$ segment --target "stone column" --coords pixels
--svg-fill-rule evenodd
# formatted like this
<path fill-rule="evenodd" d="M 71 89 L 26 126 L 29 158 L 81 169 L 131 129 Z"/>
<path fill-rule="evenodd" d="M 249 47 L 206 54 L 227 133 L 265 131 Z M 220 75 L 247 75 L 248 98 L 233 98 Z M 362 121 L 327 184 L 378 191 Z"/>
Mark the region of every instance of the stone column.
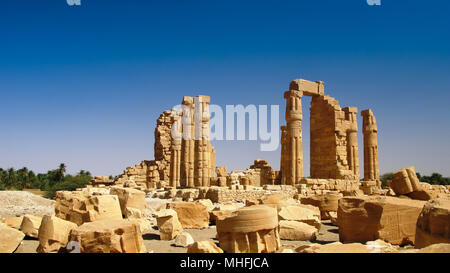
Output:
<path fill-rule="evenodd" d="M 184 96 L 182 103 L 182 110 L 183 114 L 182 117 L 183 133 L 182 144 L 181 167 L 181 185 L 187 187 L 194 187 L 194 128 L 194 99 L 188 96 Z"/>
<path fill-rule="evenodd" d="M 174 122 L 173 123 L 171 131 L 172 135 L 171 155 L 170 168 L 169 186 L 175 188 L 180 186 L 181 156 L 181 148 L 182 144 L 181 141 L 182 137 L 181 128 L 181 118 L 179 115 L 172 117 Z"/>
<path fill-rule="evenodd" d="M 217 235 L 221 248 L 228 253 L 272 253 L 277 251 L 281 245 L 278 229 L 278 215 L 276 209 L 268 206 L 257 205 L 243 208 L 236 211 L 232 214 L 226 217 L 221 217 L 216 221 Z"/>
<path fill-rule="evenodd" d="M 210 160 L 211 158 L 210 151 L 209 130 L 210 132 L 209 123 L 210 117 L 209 108 L 210 96 L 198 96 L 194 98 L 195 109 L 194 114 L 195 121 L 194 124 L 195 147 L 194 170 L 194 185 L 197 187 L 204 187 L 209 186 L 210 172 Z"/>
<path fill-rule="evenodd" d="M 281 180 L 281 184 L 284 185 L 286 184 L 286 166 L 287 148 L 287 144 L 286 140 L 287 136 L 287 128 L 286 126 L 282 126 L 280 127 L 281 131 L 281 151 L 280 164 Z"/>
<path fill-rule="evenodd" d="M 371 109 L 362 110 L 361 114 L 363 118 L 363 123 L 364 145 L 364 181 L 370 181 L 379 180 L 379 171 L 378 156 L 377 133 L 377 126 L 375 117 Z"/>
<path fill-rule="evenodd" d="M 358 144 L 357 133 L 358 129 L 357 122 L 357 115 L 358 109 L 355 107 L 347 107 L 342 109 L 345 113 L 345 118 L 349 123 L 349 127 L 347 130 L 347 159 L 349 168 L 353 173 L 356 180 L 360 180 L 359 160 L 358 149 Z"/>
<path fill-rule="evenodd" d="M 286 154 L 285 156 L 286 160 L 285 171 L 282 175 L 285 179 L 285 183 L 288 185 L 294 185 L 298 183 L 303 176 L 303 165 L 302 142 L 302 130 L 301 126 L 302 120 L 302 109 L 301 100 L 303 93 L 302 91 L 291 90 L 284 93 L 284 97 L 287 101 L 286 106 L 286 116 L 285 116 L 287 124 L 286 129 Z"/>

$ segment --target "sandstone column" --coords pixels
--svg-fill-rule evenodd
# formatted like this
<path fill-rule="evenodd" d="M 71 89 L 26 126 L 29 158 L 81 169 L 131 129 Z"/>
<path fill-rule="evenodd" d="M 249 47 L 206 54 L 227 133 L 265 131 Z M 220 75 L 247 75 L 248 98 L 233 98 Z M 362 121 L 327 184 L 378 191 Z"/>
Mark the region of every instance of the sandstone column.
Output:
<path fill-rule="evenodd" d="M 302 120 L 302 109 L 301 100 L 303 93 L 302 91 L 292 90 L 285 92 L 284 97 L 287 101 L 286 106 L 286 114 L 285 118 L 287 123 L 286 130 L 286 150 L 287 154 L 285 156 L 286 160 L 285 173 L 282 174 L 285 179 L 285 183 L 288 185 L 293 185 L 299 182 L 303 175 L 303 165 L 302 142 L 302 130 L 301 126 Z"/>
<path fill-rule="evenodd" d="M 377 134 L 377 126 L 375 117 L 371 109 L 362 110 L 361 114 L 363 118 L 363 123 L 364 145 L 364 180 L 367 181 L 379 180 L 379 170 L 378 157 Z"/>
<path fill-rule="evenodd" d="M 181 185 L 187 187 L 194 187 L 194 146 L 194 98 L 187 96 L 183 97 L 182 106 L 183 115 L 182 116 L 183 132 L 182 145 L 181 168 Z"/>
<path fill-rule="evenodd" d="M 173 119 L 173 123 L 171 132 L 172 134 L 171 156 L 170 167 L 170 171 L 169 186 L 175 188 L 180 186 L 180 181 L 181 159 L 181 140 L 182 136 L 181 131 L 181 122 L 180 124 L 181 119 L 178 114 L 172 117 Z"/>
<path fill-rule="evenodd" d="M 281 184 L 284 185 L 286 184 L 286 167 L 287 147 L 286 143 L 287 133 L 287 127 L 285 126 L 281 126 L 281 151 L 280 164 L 281 180 Z"/>
<path fill-rule="evenodd" d="M 346 120 L 349 121 L 349 127 L 347 130 L 347 159 L 349 168 L 354 175 L 355 179 L 360 180 L 359 160 L 358 149 L 358 144 L 357 133 L 358 129 L 357 122 L 357 115 L 358 109 L 355 107 L 347 107 L 342 109 L 345 112 Z"/>
<path fill-rule="evenodd" d="M 194 124 L 195 143 L 194 174 L 194 185 L 197 187 L 204 187 L 209 186 L 210 172 L 211 163 L 210 162 L 211 158 L 210 151 L 209 130 L 210 132 L 209 123 L 210 117 L 209 108 L 210 96 L 198 96 L 194 98 L 195 109 L 194 114 L 195 121 Z"/>

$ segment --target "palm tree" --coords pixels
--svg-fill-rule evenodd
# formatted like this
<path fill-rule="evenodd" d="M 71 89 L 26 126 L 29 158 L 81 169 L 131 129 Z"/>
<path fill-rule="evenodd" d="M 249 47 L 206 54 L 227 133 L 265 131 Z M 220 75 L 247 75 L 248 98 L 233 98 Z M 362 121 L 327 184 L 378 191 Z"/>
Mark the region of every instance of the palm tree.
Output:
<path fill-rule="evenodd" d="M 58 171 L 59 180 L 62 181 L 64 178 L 64 176 L 66 172 L 66 165 L 63 163 L 62 162 L 59 166 Z"/>
<path fill-rule="evenodd" d="M 15 168 L 9 168 L 7 171 L 7 180 L 5 181 L 5 185 L 6 187 L 10 187 L 16 184 L 17 176 L 16 178 L 16 173 L 14 169 Z"/>

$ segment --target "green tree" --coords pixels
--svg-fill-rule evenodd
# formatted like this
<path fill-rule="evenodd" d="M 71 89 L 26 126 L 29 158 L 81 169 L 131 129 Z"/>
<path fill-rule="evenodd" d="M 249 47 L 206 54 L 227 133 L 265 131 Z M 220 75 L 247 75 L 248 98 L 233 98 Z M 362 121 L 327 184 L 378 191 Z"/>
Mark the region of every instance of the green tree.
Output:
<path fill-rule="evenodd" d="M 66 165 L 63 163 L 61 163 L 58 168 L 57 171 L 58 177 L 59 179 L 57 180 L 61 181 L 63 180 L 66 172 Z"/>

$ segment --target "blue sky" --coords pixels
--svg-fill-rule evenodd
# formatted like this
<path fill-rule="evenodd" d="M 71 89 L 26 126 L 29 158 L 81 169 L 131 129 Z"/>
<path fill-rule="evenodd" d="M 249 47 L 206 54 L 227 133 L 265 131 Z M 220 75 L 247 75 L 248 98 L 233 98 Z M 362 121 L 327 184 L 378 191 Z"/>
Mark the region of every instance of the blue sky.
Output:
<path fill-rule="evenodd" d="M 275 104 L 281 106 L 280 119 L 284 116 L 283 92 L 287 90 L 290 81 L 297 78 L 324 81 L 327 94 L 337 99 L 342 107 L 355 105 L 360 110 L 371 108 L 376 115 L 379 129 L 379 149 L 381 173 L 412 165 L 423 174 L 438 172 L 450 177 L 450 106 L 450 30 L 450 1 L 405 1 L 381 0 L 381 6 L 368 6 L 365 0 L 337 1 L 149 1 L 81 0 L 81 6 L 68 6 L 65 0 L 6 0 L 1 3 L 0 24 L 0 167 L 26 167 L 38 171 L 45 171 L 65 162 L 71 174 L 83 168 L 97 175 L 120 174 L 125 167 L 153 157 L 153 133 L 157 117 L 163 111 L 181 102 L 182 96 L 203 94 L 211 96 L 211 103 L 223 106 L 227 104 Z M 225 165 L 230 169 L 246 169 L 255 158 L 267 159 L 274 168 L 279 168 L 279 151 L 260 153 L 258 141 L 216 141 L 217 165 Z M 304 173 L 309 175 L 309 99 L 303 101 L 304 115 Z M 361 170 L 362 170 L 362 135 L 359 131 Z"/>

